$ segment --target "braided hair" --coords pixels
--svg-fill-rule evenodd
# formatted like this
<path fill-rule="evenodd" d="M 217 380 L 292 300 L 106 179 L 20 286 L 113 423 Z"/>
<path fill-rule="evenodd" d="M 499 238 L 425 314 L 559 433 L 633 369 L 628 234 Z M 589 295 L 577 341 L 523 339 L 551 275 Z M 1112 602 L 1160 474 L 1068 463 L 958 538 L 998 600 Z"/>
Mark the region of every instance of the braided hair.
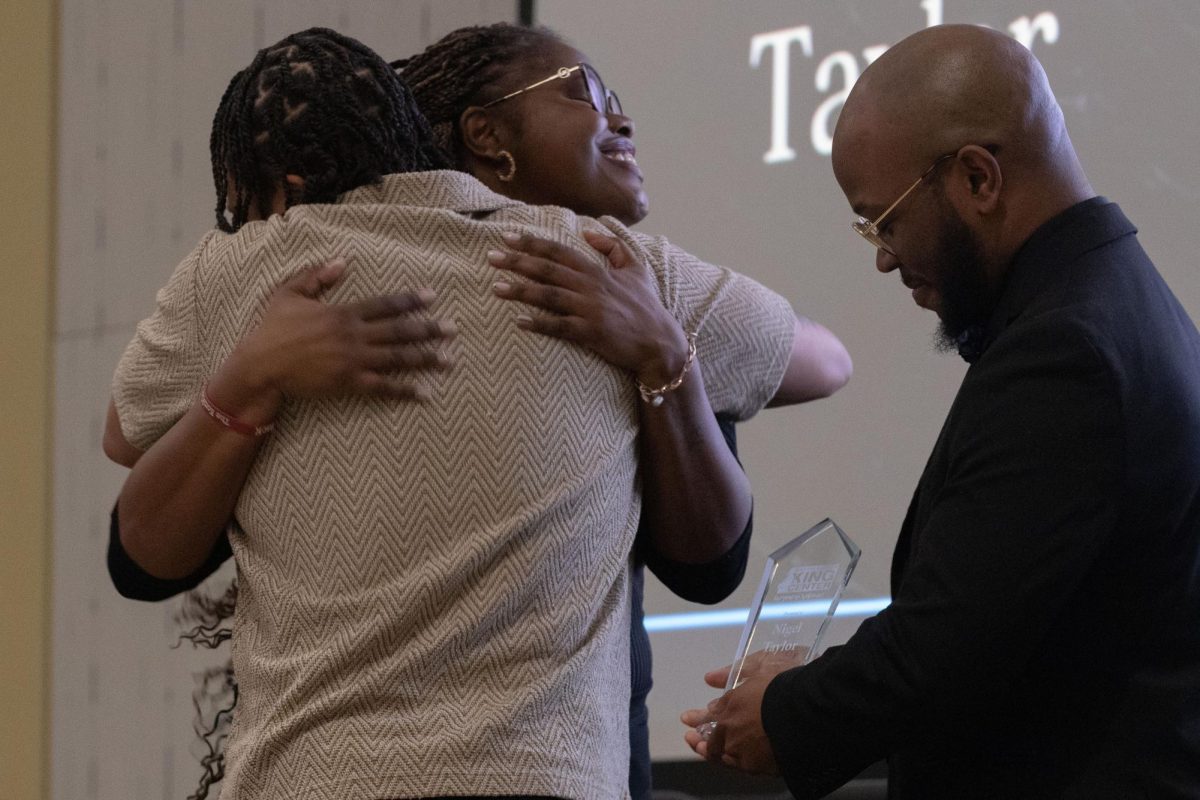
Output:
<path fill-rule="evenodd" d="M 465 153 L 459 123 L 463 111 L 472 105 L 482 105 L 503 95 L 498 86 L 501 79 L 512 71 L 513 65 L 536 59 L 548 43 L 565 43 L 558 35 L 545 27 L 526 27 L 504 22 L 485 26 L 464 27 L 450 33 L 413 57 L 391 63 L 399 71 L 433 130 L 435 141 L 451 164 L 460 169 L 465 169 Z"/>
<path fill-rule="evenodd" d="M 499 82 L 517 64 L 533 61 L 547 43 L 563 41 L 549 29 L 500 24 L 457 29 L 415 56 L 392 64 L 402 80 L 368 48 L 333 31 L 314 29 L 297 34 L 264 51 L 230 83 L 214 120 L 211 144 L 218 224 L 222 230 L 233 231 L 245 223 L 252 201 L 264 218 L 269 211 L 267 201 L 290 173 L 304 177 L 303 202 L 328 202 L 342 192 L 378 179 L 383 173 L 465 166 L 459 119 L 466 108 L 500 97 Z M 206 748 L 199 787 L 189 800 L 205 800 L 211 786 L 222 779 L 229 720 L 238 698 L 231 660 L 200 675 L 194 697 L 197 730 Z M 229 625 L 238 592 L 236 578 L 220 596 L 210 597 L 201 589 L 191 590 L 178 620 L 191 626 L 182 636 L 197 646 L 216 648 L 233 635 Z M 229 182 L 233 183 L 232 223 L 226 219 L 226 195 Z M 355 88 L 353 94 L 334 91 L 338 80 Z"/>
<path fill-rule="evenodd" d="M 385 174 L 442 168 L 448 166 L 408 88 L 382 58 L 364 44 L 328 29 L 314 28 L 292 35 L 257 53 L 251 65 L 234 76 L 223 96 L 213 122 L 210 142 L 218 227 L 230 233 L 246 222 L 252 202 L 262 218 L 269 215 L 272 197 L 290 173 L 303 179 L 302 187 L 285 187 L 287 204 L 333 202 L 341 193 L 379 180 Z"/>

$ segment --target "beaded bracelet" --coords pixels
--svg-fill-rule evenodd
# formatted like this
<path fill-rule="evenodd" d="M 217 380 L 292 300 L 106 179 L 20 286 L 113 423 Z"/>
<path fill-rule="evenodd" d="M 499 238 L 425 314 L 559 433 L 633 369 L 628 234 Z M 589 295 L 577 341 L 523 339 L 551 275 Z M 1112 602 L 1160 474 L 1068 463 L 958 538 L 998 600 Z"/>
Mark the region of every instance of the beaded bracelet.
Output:
<path fill-rule="evenodd" d="M 265 435 L 274 429 L 274 422 L 269 422 L 263 425 L 254 426 L 244 422 L 219 408 L 209 395 L 207 383 L 202 390 L 200 398 L 201 405 L 208 415 L 226 428 L 246 437 L 257 438 Z"/>
<path fill-rule="evenodd" d="M 685 363 L 680 373 L 675 379 L 661 387 L 654 389 L 649 388 L 638 379 L 637 386 L 643 401 L 654 407 L 661 406 L 664 401 L 664 395 L 676 389 L 682 384 L 694 361 L 696 354 L 696 332 L 686 334 L 688 345 L 688 351 Z"/>

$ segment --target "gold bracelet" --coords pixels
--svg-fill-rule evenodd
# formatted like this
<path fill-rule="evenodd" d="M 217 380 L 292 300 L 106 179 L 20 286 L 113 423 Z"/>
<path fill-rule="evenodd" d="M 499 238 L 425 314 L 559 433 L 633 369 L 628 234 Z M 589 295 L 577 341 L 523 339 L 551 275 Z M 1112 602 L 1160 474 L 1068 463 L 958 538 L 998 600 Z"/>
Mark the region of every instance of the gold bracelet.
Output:
<path fill-rule="evenodd" d="M 661 406 L 664 401 L 664 395 L 676 389 L 682 384 L 694 361 L 696 354 L 696 332 L 686 334 L 688 345 L 688 351 L 685 363 L 680 373 L 675 379 L 661 387 L 654 389 L 649 388 L 638 379 L 636 381 L 639 392 L 643 401 L 654 407 Z"/>

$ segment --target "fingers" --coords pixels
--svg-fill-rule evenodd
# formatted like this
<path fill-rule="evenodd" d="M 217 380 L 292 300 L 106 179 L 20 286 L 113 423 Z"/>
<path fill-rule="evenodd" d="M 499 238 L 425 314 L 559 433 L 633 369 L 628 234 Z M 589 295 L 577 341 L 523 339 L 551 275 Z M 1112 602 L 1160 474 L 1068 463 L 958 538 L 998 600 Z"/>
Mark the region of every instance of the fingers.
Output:
<path fill-rule="evenodd" d="M 711 687 L 723 689 L 727 685 L 732 666 L 731 664 L 724 667 L 707 672 L 704 677 L 705 683 Z"/>
<path fill-rule="evenodd" d="M 364 325 L 364 338 L 367 343 L 375 345 L 412 344 L 453 339 L 459 330 L 454 320 L 393 317 L 377 319 Z"/>
<path fill-rule="evenodd" d="M 690 729 L 685 732 L 684 737 L 685 741 L 692 750 L 698 755 L 703 758 L 707 758 L 707 749 L 708 743 L 698 731 Z"/>
<path fill-rule="evenodd" d="M 506 300 L 512 300 L 527 304 L 555 314 L 565 315 L 570 314 L 577 314 L 582 310 L 580 295 L 558 286 L 537 283 L 498 281 L 492 285 L 493 293 Z"/>
<path fill-rule="evenodd" d="M 336 284 L 341 278 L 346 268 L 345 259 L 335 258 L 323 264 L 306 269 L 283 284 L 280 288 L 289 291 L 295 292 L 309 298 L 316 298 L 324 291 Z"/>
<path fill-rule="evenodd" d="M 576 272 L 587 274 L 596 272 L 601 266 L 589 253 L 571 246 L 550 240 L 533 236 L 526 233 L 507 232 L 502 234 L 502 238 L 509 247 L 534 259 L 564 266 Z"/>
<path fill-rule="evenodd" d="M 339 258 L 335 258 L 317 267 L 313 271 L 313 275 L 318 284 L 318 292 L 323 291 L 335 285 L 341 278 L 345 272 L 347 265 L 346 260 Z"/>
<path fill-rule="evenodd" d="M 524 277 L 534 285 L 565 293 L 572 293 L 586 292 L 590 284 L 587 277 L 559 263 L 552 261 L 519 253 L 508 253 L 497 250 L 490 250 L 487 254 L 487 261 L 494 267 L 515 273 Z"/>
<path fill-rule="evenodd" d="M 387 346 L 372 348 L 363 365 L 367 369 L 380 374 L 400 370 L 435 369 L 443 370 L 451 367 L 451 360 L 444 350 L 418 347 L 411 345 Z"/>
<path fill-rule="evenodd" d="M 430 289 L 423 288 L 413 291 L 374 297 L 349 305 L 354 314 L 364 321 L 369 321 L 397 316 L 428 308 L 436 298 L 436 293 Z"/>
<path fill-rule="evenodd" d="M 588 327 L 584 321 L 578 317 L 545 315 L 533 316 L 526 314 L 519 314 L 516 318 L 516 325 L 521 329 L 570 342 L 577 343 L 583 342 L 588 337 Z"/>
<path fill-rule="evenodd" d="M 726 726 L 722 724 L 713 724 L 710 729 L 706 742 L 706 748 L 705 757 L 709 760 L 721 760 L 724 755 L 726 736 Z"/>
<path fill-rule="evenodd" d="M 618 269 L 628 267 L 638 263 L 633 254 L 624 243 L 614 237 L 590 231 L 584 231 L 583 236 L 588 243 L 608 261 L 611 268 Z"/>

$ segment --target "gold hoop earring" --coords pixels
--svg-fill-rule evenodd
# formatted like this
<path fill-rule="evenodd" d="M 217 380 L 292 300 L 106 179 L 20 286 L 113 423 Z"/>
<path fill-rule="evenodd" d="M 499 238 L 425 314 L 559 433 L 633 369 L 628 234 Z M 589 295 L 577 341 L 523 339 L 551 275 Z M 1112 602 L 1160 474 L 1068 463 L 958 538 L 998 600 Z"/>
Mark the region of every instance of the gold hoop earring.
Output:
<path fill-rule="evenodd" d="M 502 170 L 497 170 L 497 178 L 503 182 L 511 182 L 515 176 L 517 169 L 515 159 L 509 151 L 505 150 L 500 150 L 497 157 L 507 161 L 507 167 Z"/>

